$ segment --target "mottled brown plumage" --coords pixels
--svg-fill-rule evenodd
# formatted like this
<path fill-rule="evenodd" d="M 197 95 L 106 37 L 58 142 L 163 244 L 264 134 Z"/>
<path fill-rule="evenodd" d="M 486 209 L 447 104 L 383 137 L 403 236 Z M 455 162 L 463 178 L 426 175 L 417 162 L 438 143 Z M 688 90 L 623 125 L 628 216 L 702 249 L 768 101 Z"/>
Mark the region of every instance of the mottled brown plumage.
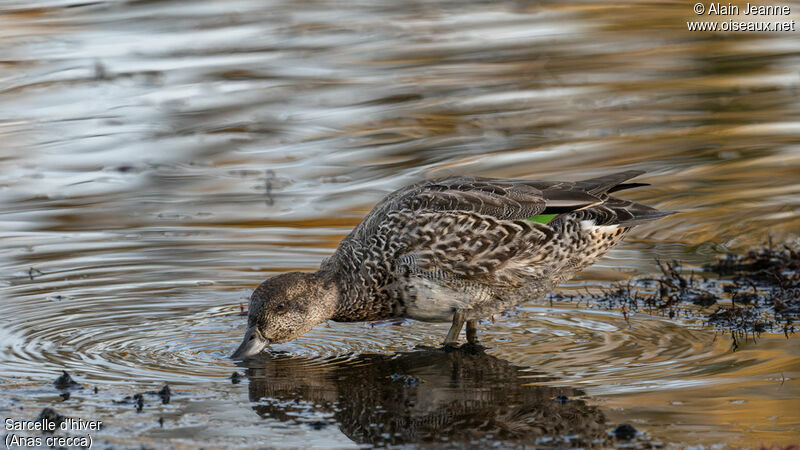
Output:
<path fill-rule="evenodd" d="M 633 202 L 613 197 L 608 193 L 642 185 L 621 183 L 644 172 L 627 171 L 579 182 L 513 180 L 470 177 L 454 177 L 429 180 L 396 191 L 382 200 L 340 244 L 334 255 L 324 261 L 318 273 L 302 275 L 285 274 L 266 281 L 252 295 L 248 333 L 235 356 L 244 356 L 261 350 L 267 342 L 281 342 L 292 338 L 327 320 L 346 321 L 379 320 L 405 316 L 417 320 L 454 322 L 445 343 L 454 343 L 466 320 L 469 341 L 475 339 L 475 321 L 544 295 L 573 274 L 595 261 L 620 240 L 632 226 L 670 214 Z M 544 225 L 527 219 L 542 214 L 556 214 L 555 219 Z M 287 304 L 304 306 L 287 309 Z M 301 301 L 296 292 L 304 293 Z M 260 344 L 247 344 L 249 339 Z"/>

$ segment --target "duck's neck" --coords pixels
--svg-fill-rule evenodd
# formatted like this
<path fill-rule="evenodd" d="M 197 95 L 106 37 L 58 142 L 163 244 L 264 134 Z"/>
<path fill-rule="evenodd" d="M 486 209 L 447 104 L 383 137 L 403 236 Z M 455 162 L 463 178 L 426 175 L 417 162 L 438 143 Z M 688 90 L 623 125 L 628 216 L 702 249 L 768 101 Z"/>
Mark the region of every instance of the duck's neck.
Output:
<path fill-rule="evenodd" d="M 331 294 L 335 299 L 336 306 L 335 311 L 331 319 L 338 322 L 379 321 L 398 317 L 393 304 L 388 297 L 388 291 L 373 292 L 353 279 L 339 276 L 332 284 Z"/>
<path fill-rule="evenodd" d="M 352 285 L 349 281 L 352 274 L 348 274 L 344 264 L 342 264 L 343 259 L 341 254 L 347 240 L 346 238 L 340 245 L 334 254 L 324 260 L 316 274 L 320 279 L 324 280 L 325 300 L 333 306 L 329 319 L 336 321 L 344 321 L 349 302 L 352 296 Z"/>
<path fill-rule="evenodd" d="M 336 320 L 335 318 L 339 313 L 341 300 L 339 283 L 337 281 L 335 274 L 327 270 L 319 270 L 314 274 L 318 280 L 318 292 L 317 297 L 319 300 L 319 316 L 317 322 L 324 322 L 331 319 Z"/>

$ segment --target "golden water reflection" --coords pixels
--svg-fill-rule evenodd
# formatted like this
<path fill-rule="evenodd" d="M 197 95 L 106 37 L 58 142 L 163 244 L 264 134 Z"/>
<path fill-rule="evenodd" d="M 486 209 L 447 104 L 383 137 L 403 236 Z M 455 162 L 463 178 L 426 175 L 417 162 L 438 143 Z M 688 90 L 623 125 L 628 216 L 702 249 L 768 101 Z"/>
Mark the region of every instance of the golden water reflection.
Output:
<path fill-rule="evenodd" d="M 701 266 L 720 252 L 765 242 L 797 241 L 800 224 L 800 72 L 800 48 L 794 33 L 688 33 L 685 22 L 695 17 L 685 2 L 447 2 L 201 1 L 6 1 L 0 8 L 0 291 L 0 382 L 24 402 L 0 406 L 34 411 L 59 399 L 45 389 L 62 368 L 101 388 L 101 398 L 78 392 L 64 407 L 78 415 L 101 411 L 113 426 L 103 438 L 117 444 L 133 434 L 150 444 L 231 445 L 233 435 L 244 445 L 270 445 L 269 432 L 291 445 L 351 446 L 354 441 L 331 427 L 319 430 L 259 418 L 251 409 L 246 386 L 232 387 L 226 380 L 235 366 L 226 358 L 241 335 L 239 305 L 261 279 L 287 270 L 313 270 L 383 194 L 421 178 L 451 174 L 577 179 L 624 168 L 647 170 L 648 187 L 626 192 L 626 197 L 680 213 L 640 228 L 598 264 L 563 289 L 576 290 L 655 271 L 654 258 Z M 766 336 L 732 354 L 727 338 L 697 324 L 638 314 L 627 324 L 619 313 L 576 304 L 529 305 L 481 329 L 491 357 L 532 372 L 524 379 L 534 387 L 554 383 L 585 391 L 611 424 L 630 422 L 658 441 L 739 445 L 796 442 L 800 421 L 796 407 L 800 360 L 794 340 Z M 322 326 L 281 350 L 309 360 L 411 351 L 418 345 L 436 345 L 446 326 L 408 322 L 402 325 L 334 324 Z M 130 393 L 131 379 L 144 386 L 166 382 L 175 386 L 180 411 L 164 410 L 171 428 L 155 428 L 155 416 L 121 414 L 111 401 Z M 792 19 L 797 19 L 800 3 L 788 2 Z M 220 427 L 197 432 L 213 419 Z"/>

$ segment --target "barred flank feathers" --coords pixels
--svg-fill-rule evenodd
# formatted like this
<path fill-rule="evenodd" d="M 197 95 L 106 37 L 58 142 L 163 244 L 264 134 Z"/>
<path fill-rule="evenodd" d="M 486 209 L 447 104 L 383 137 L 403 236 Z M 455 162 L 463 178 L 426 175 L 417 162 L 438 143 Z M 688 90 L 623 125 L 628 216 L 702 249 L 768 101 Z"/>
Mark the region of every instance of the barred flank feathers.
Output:
<path fill-rule="evenodd" d="M 414 280 L 423 280 L 451 289 L 480 291 L 484 302 L 496 299 L 498 308 L 523 301 L 522 294 L 547 290 L 593 262 L 619 241 L 632 226 L 672 214 L 634 202 L 612 197 L 608 193 L 644 185 L 639 183 L 622 183 L 643 173 L 638 171 L 626 171 L 577 182 L 514 180 L 471 177 L 454 177 L 429 180 L 393 192 L 380 202 L 342 242 L 334 255 L 323 264 L 322 270 L 338 272 L 339 288 L 347 302 L 346 311 L 347 320 L 374 320 L 403 315 L 409 303 L 417 300 Z"/>

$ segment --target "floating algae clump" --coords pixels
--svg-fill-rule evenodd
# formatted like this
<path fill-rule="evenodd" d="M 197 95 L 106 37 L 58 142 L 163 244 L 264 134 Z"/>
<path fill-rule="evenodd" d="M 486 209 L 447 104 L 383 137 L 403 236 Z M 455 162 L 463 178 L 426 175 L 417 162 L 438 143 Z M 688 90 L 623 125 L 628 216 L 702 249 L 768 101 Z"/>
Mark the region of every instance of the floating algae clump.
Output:
<path fill-rule="evenodd" d="M 624 314 L 642 309 L 649 313 L 659 313 L 674 318 L 682 315 L 700 317 L 708 324 L 731 333 L 734 348 L 738 347 L 738 340 L 765 332 L 780 332 L 788 336 L 795 332 L 800 314 L 800 249 L 783 246 L 777 250 L 771 243 L 763 248 L 751 251 L 743 255 L 727 255 L 700 269 L 681 268 L 677 262 L 667 263 L 658 262 L 662 276 L 650 278 L 639 278 L 625 284 L 610 287 L 600 294 L 587 294 L 590 299 L 609 307 L 621 307 Z"/>

